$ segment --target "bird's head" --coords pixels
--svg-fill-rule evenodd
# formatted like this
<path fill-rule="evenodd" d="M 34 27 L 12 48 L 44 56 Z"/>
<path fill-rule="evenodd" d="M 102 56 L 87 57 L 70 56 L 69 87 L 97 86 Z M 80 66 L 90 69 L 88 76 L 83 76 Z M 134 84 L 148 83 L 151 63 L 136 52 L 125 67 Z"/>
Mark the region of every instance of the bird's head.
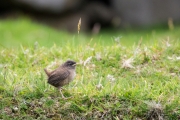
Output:
<path fill-rule="evenodd" d="M 67 60 L 63 65 L 63 67 L 67 67 L 70 68 L 75 69 L 76 65 L 76 62 L 72 60 Z"/>

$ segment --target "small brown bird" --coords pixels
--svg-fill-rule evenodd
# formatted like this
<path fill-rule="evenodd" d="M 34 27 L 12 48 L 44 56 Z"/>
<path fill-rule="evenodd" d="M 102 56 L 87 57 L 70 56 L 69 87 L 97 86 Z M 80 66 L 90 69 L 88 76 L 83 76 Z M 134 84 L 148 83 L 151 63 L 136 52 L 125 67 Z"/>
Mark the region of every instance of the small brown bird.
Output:
<path fill-rule="evenodd" d="M 57 88 L 58 88 L 58 89 L 60 92 L 62 96 L 62 98 L 65 98 L 64 95 L 63 96 L 61 89 L 62 91 L 61 87 L 67 84 L 73 80 L 76 75 L 75 69 L 76 65 L 76 62 L 71 60 L 67 60 L 65 63 L 60 66 L 55 70 L 51 72 L 48 72 L 45 68 L 44 70 L 48 77 L 48 83 Z"/>

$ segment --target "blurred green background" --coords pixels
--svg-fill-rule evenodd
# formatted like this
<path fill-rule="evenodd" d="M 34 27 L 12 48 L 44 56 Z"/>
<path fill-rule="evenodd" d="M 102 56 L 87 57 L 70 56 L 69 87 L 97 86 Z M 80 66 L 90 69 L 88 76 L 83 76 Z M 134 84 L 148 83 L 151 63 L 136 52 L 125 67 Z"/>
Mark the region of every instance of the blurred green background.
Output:
<path fill-rule="evenodd" d="M 21 45 L 26 46 L 31 46 L 38 42 L 38 44 L 42 46 L 49 47 L 53 46 L 55 44 L 58 46 L 63 46 L 67 44 L 77 45 L 86 44 L 90 42 L 92 44 L 99 44 L 107 46 L 110 45 L 114 44 L 114 42 L 118 41 L 122 44 L 127 46 L 131 46 L 134 44 L 138 43 L 141 39 L 143 43 L 150 44 L 156 42 L 154 41 L 163 40 L 168 40 L 166 39 L 174 40 L 179 40 L 180 36 L 180 26 L 174 26 L 176 27 L 172 30 L 169 29 L 168 26 L 158 26 L 153 28 L 145 29 L 136 29 L 116 30 L 112 29 L 102 30 L 99 34 L 95 35 L 90 34 L 81 32 L 81 30 L 79 34 L 77 33 L 70 33 L 66 31 L 53 29 L 51 27 L 40 24 L 38 24 L 27 18 L 18 18 L 20 19 L 12 20 L 0 20 L 0 46 L 3 47 L 7 48 L 12 47 L 17 47 Z"/>

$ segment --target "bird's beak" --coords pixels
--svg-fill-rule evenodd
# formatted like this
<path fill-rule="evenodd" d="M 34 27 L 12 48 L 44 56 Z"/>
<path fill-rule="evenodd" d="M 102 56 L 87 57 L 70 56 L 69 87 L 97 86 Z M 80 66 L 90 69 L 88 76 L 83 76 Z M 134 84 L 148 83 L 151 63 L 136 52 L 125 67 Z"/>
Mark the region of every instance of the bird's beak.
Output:
<path fill-rule="evenodd" d="M 74 66 L 79 65 L 79 63 L 75 63 L 77 64 L 71 65 Z"/>

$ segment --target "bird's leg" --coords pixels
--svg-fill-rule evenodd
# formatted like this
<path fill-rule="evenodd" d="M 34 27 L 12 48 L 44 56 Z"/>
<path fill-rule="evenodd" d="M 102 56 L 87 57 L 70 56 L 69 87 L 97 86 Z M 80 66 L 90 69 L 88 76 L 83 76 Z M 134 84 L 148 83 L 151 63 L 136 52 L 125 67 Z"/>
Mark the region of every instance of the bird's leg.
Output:
<path fill-rule="evenodd" d="M 65 99 L 65 98 L 62 92 L 62 88 L 60 86 L 58 89 L 63 99 Z"/>
<path fill-rule="evenodd" d="M 64 97 L 63 93 L 62 92 L 62 88 L 60 87 L 58 87 L 58 89 L 63 99 L 68 99 L 73 97 L 67 97 L 69 98 Z"/>

